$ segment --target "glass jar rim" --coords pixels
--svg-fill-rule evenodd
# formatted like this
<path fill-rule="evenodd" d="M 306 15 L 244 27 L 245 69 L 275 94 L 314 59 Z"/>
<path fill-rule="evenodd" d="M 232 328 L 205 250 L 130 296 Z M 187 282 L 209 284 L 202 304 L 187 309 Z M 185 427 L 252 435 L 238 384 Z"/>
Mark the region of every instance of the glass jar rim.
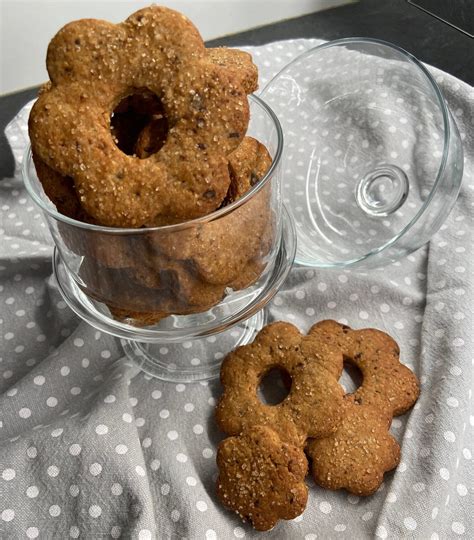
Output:
<path fill-rule="evenodd" d="M 277 135 L 277 148 L 270 167 L 264 177 L 244 195 L 232 203 L 204 216 L 175 224 L 154 227 L 134 228 L 127 228 L 111 227 L 86 223 L 74 219 L 64 215 L 48 205 L 39 194 L 33 184 L 29 173 L 29 169 L 32 162 L 32 153 L 31 144 L 27 145 L 22 164 L 22 176 L 25 187 L 32 200 L 46 213 L 55 220 L 74 227 L 115 235 L 128 234 L 145 234 L 158 231 L 169 233 L 211 222 L 228 215 L 254 197 L 270 180 L 281 159 L 283 151 L 283 131 L 278 118 L 271 108 L 260 98 L 253 94 L 248 96 L 249 100 L 255 103 L 263 109 L 271 119 L 275 127 Z"/>

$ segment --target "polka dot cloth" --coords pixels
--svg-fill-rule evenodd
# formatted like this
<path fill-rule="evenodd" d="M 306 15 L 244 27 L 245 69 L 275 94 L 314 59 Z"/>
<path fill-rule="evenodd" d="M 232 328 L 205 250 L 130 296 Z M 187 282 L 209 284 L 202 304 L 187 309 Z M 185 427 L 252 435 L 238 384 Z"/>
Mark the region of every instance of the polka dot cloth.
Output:
<path fill-rule="evenodd" d="M 125 365 L 117 342 L 80 321 L 66 306 L 51 275 L 52 243 L 40 212 L 27 197 L 18 172 L 26 142 L 28 107 L 6 129 L 19 168 L 14 178 L 0 180 L 0 536 L 7 538 L 128 538 L 147 540 L 158 538 L 228 539 L 261 537 L 215 502 L 216 447 L 221 438 L 211 415 L 220 391 L 218 382 L 188 385 L 163 383 Z M 355 327 L 370 325 L 390 332 L 401 346 L 403 361 L 417 372 L 422 384 L 421 396 L 413 412 L 394 421 L 391 430 L 402 444 L 402 461 L 396 472 L 388 475 L 378 493 L 367 499 L 317 488 L 309 478 L 310 492 L 307 512 L 292 522 L 281 523 L 265 537 L 313 540 L 317 538 L 474 538 L 469 502 L 472 443 L 471 391 L 472 271 L 469 261 L 474 187 L 472 117 L 473 89 L 447 75 L 433 69 L 459 126 L 466 154 L 464 182 L 458 203 L 444 226 L 428 245 L 393 266 L 363 274 L 346 271 L 317 271 L 297 266 L 269 308 L 271 319 L 289 320 L 305 330 L 316 320 L 331 317 Z M 261 72 L 261 87 L 292 58 L 318 42 L 298 40 L 251 49 Z M 171 351 L 163 347 L 163 356 L 173 356 Z"/>

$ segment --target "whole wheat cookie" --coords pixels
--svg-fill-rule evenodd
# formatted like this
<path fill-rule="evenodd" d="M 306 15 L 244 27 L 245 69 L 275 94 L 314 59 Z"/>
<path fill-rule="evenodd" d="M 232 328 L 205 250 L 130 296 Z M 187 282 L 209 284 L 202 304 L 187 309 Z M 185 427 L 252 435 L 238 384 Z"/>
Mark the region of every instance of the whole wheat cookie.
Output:
<path fill-rule="evenodd" d="M 332 434 L 337 428 L 343 416 L 343 391 L 336 378 L 324 365 L 342 365 L 342 355 L 338 349 L 313 338 L 311 346 L 306 347 L 303 354 L 302 345 L 306 339 L 295 326 L 288 323 L 279 322 L 268 325 L 261 330 L 251 344 L 239 347 L 225 358 L 220 373 L 223 393 L 216 407 L 216 419 L 221 430 L 230 435 L 238 435 L 245 429 L 255 425 L 266 425 L 275 430 L 283 441 L 302 446 L 308 437 L 322 437 Z M 272 368 L 280 368 L 287 372 L 291 378 L 292 382 L 288 396 L 277 405 L 267 405 L 261 402 L 257 395 L 257 390 L 262 379 Z"/>
<path fill-rule="evenodd" d="M 141 159 L 145 159 L 157 152 L 163 145 L 166 139 L 167 127 L 167 123 L 165 117 L 159 114 L 155 114 L 139 134 L 135 142 L 133 151 L 136 156 Z"/>
<path fill-rule="evenodd" d="M 134 256 L 135 264 L 126 270 L 130 280 L 130 284 L 137 283 L 139 286 L 149 288 L 149 294 L 153 295 L 154 290 L 167 290 L 169 294 L 175 301 L 174 305 L 170 304 L 169 309 L 169 314 L 181 314 L 205 311 L 220 302 L 226 295 L 250 286 L 258 280 L 264 268 L 264 260 L 261 256 L 249 261 L 236 279 L 224 285 L 211 284 L 202 280 L 190 262 L 172 260 L 160 255 L 145 253 L 140 245 Z"/>
<path fill-rule="evenodd" d="M 129 269 L 129 275 L 132 280 L 151 289 L 167 289 L 176 301 L 176 307 L 169 313 L 180 314 L 180 306 L 195 307 L 203 311 L 218 303 L 223 297 L 225 293 L 225 287 L 213 285 L 200 280 L 193 268 L 185 262 L 172 260 L 164 257 L 155 257 L 147 267 L 146 262 L 150 263 L 149 259 L 142 260 L 141 263 Z"/>
<path fill-rule="evenodd" d="M 236 150 L 230 154 L 228 159 L 231 181 L 225 203 L 228 204 L 235 201 L 244 195 L 266 175 L 272 163 L 272 159 L 266 147 L 253 137 L 246 136 L 242 142 Z"/>
<path fill-rule="evenodd" d="M 159 323 L 162 319 L 167 317 L 170 314 L 156 311 L 146 312 L 130 310 L 122 308 L 110 307 L 109 308 L 110 313 L 115 320 L 138 327 L 145 327 L 152 326 Z"/>
<path fill-rule="evenodd" d="M 145 261 L 140 265 L 136 265 L 126 270 L 132 281 L 152 289 L 160 289 L 165 288 L 172 292 L 179 302 L 190 307 L 208 308 L 218 303 L 224 296 L 227 290 L 239 290 L 250 285 L 260 276 L 262 268 L 258 261 L 249 261 L 238 278 L 224 285 L 218 285 L 207 283 L 201 279 L 191 264 L 181 261 L 175 261 L 163 258 L 155 258 L 151 266 L 146 266 Z"/>
<path fill-rule="evenodd" d="M 411 408 L 419 396 L 419 383 L 415 374 L 408 368 L 400 362 L 400 350 L 396 342 L 387 333 L 374 329 L 353 330 L 349 327 L 330 320 L 317 323 L 311 328 L 308 334 L 306 345 L 313 339 L 318 343 L 322 340 L 330 346 L 336 346 L 342 352 L 344 360 L 355 366 L 361 371 L 363 379 L 361 386 L 353 393 L 356 403 L 372 406 L 393 416 L 397 416 L 403 414 Z"/>
<path fill-rule="evenodd" d="M 33 153 L 33 159 L 37 175 L 41 183 L 46 196 L 51 200 L 61 214 L 79 221 L 84 221 L 85 213 L 80 205 L 80 201 L 75 190 L 73 178 L 67 176 L 63 176 L 47 165 Z"/>
<path fill-rule="evenodd" d="M 368 496 L 375 492 L 381 485 L 384 473 L 393 469 L 398 465 L 400 457 L 400 446 L 389 431 L 391 416 L 371 405 L 358 403 L 353 396 L 348 396 L 345 401 L 345 411 L 343 419 L 336 432 L 324 438 L 309 440 L 307 447 L 307 453 L 311 460 L 311 467 L 312 475 L 316 483 L 324 488 L 333 490 L 344 489 L 351 493 L 361 496 Z"/>
<path fill-rule="evenodd" d="M 84 258 L 78 273 L 81 279 L 80 286 L 88 296 L 104 304 L 116 320 L 129 324 L 140 327 L 153 325 L 172 314 L 187 314 L 196 311 L 195 306 L 190 306 L 176 298 L 172 291 L 164 287 L 151 289 L 130 280 L 130 275 L 125 268 L 112 268 L 101 265 L 96 259 Z"/>
<path fill-rule="evenodd" d="M 222 300 L 224 296 L 250 286 L 258 280 L 265 267 L 265 257 L 271 247 L 273 240 L 273 234 L 271 228 L 265 233 L 262 245 L 262 251 L 249 261 L 234 280 L 224 285 L 209 284 L 201 279 L 191 263 L 184 261 L 171 260 L 152 251 L 150 244 L 143 241 L 143 232 L 138 230 L 136 235 L 116 236 L 105 235 L 96 231 L 77 231 L 75 227 L 65 226 L 62 236 L 77 254 L 83 257 L 80 275 L 88 294 L 107 305 L 115 318 L 134 325 L 143 326 L 151 325 L 170 315 L 184 315 L 208 310 Z"/>
<path fill-rule="evenodd" d="M 168 242 L 171 235 L 155 233 L 149 235 L 154 237 L 151 243 L 143 239 L 143 233 L 138 231 L 136 236 L 128 236 L 104 234 L 98 231 L 90 231 L 67 226 L 61 227 L 61 233 L 64 241 L 75 254 L 97 261 L 100 266 L 126 269 L 131 279 L 139 284 L 152 289 L 162 289 L 161 281 L 165 276 L 165 283 L 172 288 L 179 298 L 176 305 L 176 314 L 183 313 L 183 306 L 206 310 L 220 301 L 228 290 L 238 290 L 248 287 L 259 278 L 265 265 L 265 260 L 273 244 L 274 233 L 273 220 L 268 219 L 264 230 L 252 229 L 249 220 L 264 224 L 258 213 L 253 216 L 251 211 L 244 210 L 237 234 L 244 243 L 244 247 L 236 242 L 239 251 L 233 257 L 227 243 L 227 250 L 221 252 L 221 258 L 204 270 L 205 259 L 197 256 L 198 267 L 192 259 L 174 260 L 154 250 L 153 245 L 161 245 L 161 238 Z M 50 169 L 47 174 L 52 176 L 52 182 L 43 180 L 43 186 L 46 192 L 64 214 L 87 223 L 96 222 L 82 210 L 78 199 L 74 197 L 74 185 Z M 241 156 L 239 160 L 245 172 L 232 181 L 236 188 L 240 190 L 250 176 L 249 166 Z M 216 281 L 215 274 L 229 279 L 220 279 L 223 283 L 208 283 L 204 277 L 211 275 L 211 281 Z M 245 246 L 244 229 L 252 233 Z M 211 248 L 212 236 L 208 234 L 206 247 Z M 38 170 L 49 169 L 44 163 L 40 163 Z M 49 185 L 54 192 L 54 196 L 46 189 Z M 264 175 L 266 171 L 259 170 L 258 174 Z M 215 245 L 219 250 L 222 242 Z M 234 171 L 238 170 L 234 162 Z M 256 196 L 263 198 L 263 193 Z M 209 253 L 205 254 L 212 260 Z M 204 256 L 204 250 L 199 252 Z"/>
<path fill-rule="evenodd" d="M 135 93 L 123 99 L 115 109 L 111 118 L 110 127 L 113 138 L 119 149 L 128 154 L 144 159 L 157 152 L 164 145 L 169 127 L 162 103 L 155 94 L 145 89 L 137 89 Z M 33 157 L 37 174 L 42 184 L 46 194 L 56 206 L 59 212 L 71 218 L 89 223 L 95 222 L 82 207 L 78 196 L 75 190 L 74 181 L 72 177 L 62 175 L 42 161 L 34 152 Z M 250 54 L 239 50 L 223 48 L 206 49 L 207 56 L 213 63 L 231 70 L 238 79 L 246 92 L 250 93 L 256 90 L 258 86 L 258 69 L 253 63 Z M 231 176 L 231 184 L 228 191 L 234 190 L 236 165 L 235 158 L 242 155 L 242 147 L 246 140 L 245 138 L 236 151 L 229 156 L 229 169 Z M 41 88 L 40 93 L 46 92 L 51 88 L 51 83 L 47 83 Z M 170 223 L 180 221 L 176 219 L 164 219 Z M 235 152 L 237 157 L 232 157 Z"/>
<path fill-rule="evenodd" d="M 204 215 L 218 208 L 227 193 L 230 181 L 227 157 L 243 139 L 249 120 L 249 108 L 245 90 L 233 69 L 217 65 L 210 57 L 197 30 L 187 18 L 172 10 L 155 5 L 135 12 L 124 22 L 116 25 L 105 21 L 85 19 L 69 23 L 57 33 L 48 47 L 47 67 L 51 82 L 40 95 L 30 114 L 29 130 L 33 151 L 41 160 L 60 174 L 74 179 L 75 188 L 85 211 L 103 225 L 123 227 L 163 225 L 167 220 L 185 220 Z M 158 152 L 145 159 L 127 155 L 116 146 L 110 128 L 110 118 L 115 108 L 123 99 L 144 88 L 158 97 L 163 105 L 169 127 L 165 143 Z"/>
<path fill-rule="evenodd" d="M 103 266 L 113 268 L 126 268 L 137 262 L 132 256 L 132 245 L 139 239 L 130 236 L 126 236 L 105 234 L 97 231 L 71 225 L 58 221 L 58 231 L 61 236 L 62 240 L 69 249 L 78 256 L 96 260 Z M 60 175 L 33 154 L 36 172 L 41 181 L 45 193 L 62 215 L 83 223 L 97 225 L 96 221 L 84 211 L 76 194 L 73 179 L 69 177 Z"/>
<path fill-rule="evenodd" d="M 219 66 L 223 67 L 237 79 L 247 94 L 254 92 L 258 87 L 258 72 L 257 67 L 253 64 L 251 54 L 235 49 L 223 48 L 206 49 L 208 57 L 212 62 Z M 150 104 L 145 110 L 148 120 L 134 140 L 135 141 L 132 145 L 134 154 L 142 160 L 157 152 L 163 145 L 166 139 L 168 127 L 164 110 Z M 230 155 L 231 156 L 238 151 L 247 138 L 245 138 L 234 153 Z M 130 154 L 133 152 L 125 150 L 125 152 Z M 137 109 L 132 107 L 132 113 Z M 229 167 L 232 159 L 229 157 Z M 120 140 L 120 133 L 116 139 Z M 135 133 L 132 130 L 132 138 Z"/>
<path fill-rule="evenodd" d="M 303 512 L 307 504 L 308 491 L 304 481 L 307 471 L 307 462 L 303 449 L 282 441 L 276 432 L 267 426 L 254 426 L 235 437 L 229 437 L 220 443 L 217 454 L 217 464 L 220 472 L 217 481 L 217 494 L 222 503 L 228 508 L 234 511 L 242 518 L 251 522 L 255 529 L 265 531 L 273 528 L 280 519 L 293 519 Z"/>
<path fill-rule="evenodd" d="M 144 306 L 147 320 L 154 320 L 153 312 L 154 295 L 166 290 L 172 301 L 167 304 L 168 314 L 181 315 L 208 310 L 234 291 L 238 291 L 253 285 L 260 277 L 266 266 L 268 257 L 273 245 L 274 232 L 272 219 L 262 235 L 260 248 L 232 280 L 224 284 L 212 284 L 203 280 L 192 261 L 171 259 L 154 250 L 151 244 L 143 241 L 142 234 L 138 230 L 136 236 L 110 238 L 109 242 L 99 232 L 97 238 L 89 238 L 94 235 L 89 232 L 86 244 L 82 252 L 87 254 L 87 258 L 92 266 L 96 260 L 99 265 L 111 268 L 123 268 L 127 275 L 127 286 L 131 288 L 135 283 L 138 289 L 144 288 L 148 291 L 145 299 L 149 299 L 149 307 Z M 82 237 L 77 239 L 76 246 L 83 244 Z M 159 319 L 163 318 L 164 308 L 160 308 Z M 139 312 L 135 311 L 135 319 Z"/>
<path fill-rule="evenodd" d="M 358 495 L 369 495 L 376 491 L 382 482 L 384 473 L 396 467 L 400 458 L 400 446 L 389 432 L 393 415 L 403 414 L 414 404 L 419 394 L 419 386 L 416 376 L 398 360 L 400 352 L 395 341 L 386 333 L 373 329 L 353 330 L 347 326 L 329 320 L 318 323 L 311 328 L 303 348 L 311 343 L 314 338 L 316 344 L 322 340 L 329 346 L 334 346 L 342 352 L 344 361 L 356 366 L 362 372 L 362 384 L 355 392 L 346 396 L 343 419 L 336 432 L 325 438 L 309 440 L 307 447 L 308 454 L 312 459 L 312 473 L 316 483 L 328 489 L 344 489 Z M 341 365 L 335 364 L 331 367 L 329 357 L 327 368 L 339 377 L 342 372 Z"/>
<path fill-rule="evenodd" d="M 216 48 L 207 48 L 207 54 L 212 62 L 224 68 L 235 76 L 248 95 L 254 92 L 258 89 L 258 72 L 257 68 L 253 63 L 252 58 L 250 54 L 241 50 L 223 47 Z"/>
<path fill-rule="evenodd" d="M 111 252 L 106 252 L 100 259 L 96 254 L 84 256 L 79 272 L 82 288 L 87 295 L 105 304 L 116 319 L 138 326 L 146 326 L 155 324 L 165 317 L 172 315 L 185 315 L 208 310 L 220 301 L 231 289 L 238 290 L 251 284 L 260 276 L 262 269 L 259 263 L 250 262 L 238 280 L 226 287 L 204 283 L 190 270 L 178 262 L 167 263 L 164 270 L 158 273 L 154 282 L 150 271 L 140 277 L 140 270 L 144 266 L 122 267 L 126 260 L 110 260 Z M 131 250 L 129 263 L 136 260 L 136 251 Z M 104 257 L 109 266 L 103 264 Z"/>
<path fill-rule="evenodd" d="M 128 268 L 133 265 L 137 264 L 135 257 L 136 246 L 140 245 L 142 241 L 139 230 L 136 235 L 111 234 L 80 224 L 69 225 L 69 223 L 58 221 L 58 231 L 64 244 L 78 257 L 82 257 L 91 265 L 98 264 L 106 268 Z M 94 221 L 87 215 L 83 218 L 83 223 L 91 223 L 95 225 Z"/>
<path fill-rule="evenodd" d="M 203 280 L 213 284 L 227 284 L 238 278 L 248 261 L 255 258 L 262 253 L 262 247 L 266 245 L 268 229 L 274 231 L 273 224 L 275 217 L 271 209 L 271 186 L 268 182 L 246 202 L 218 219 L 212 219 L 169 235 L 160 237 L 151 235 L 150 239 L 156 250 L 171 258 L 191 261 Z M 271 158 L 265 147 L 254 139 L 246 137 L 240 148 L 229 157 L 229 163 L 233 178 L 231 192 L 235 194 L 229 202 L 239 197 L 251 186 L 263 178 L 271 165 Z"/>

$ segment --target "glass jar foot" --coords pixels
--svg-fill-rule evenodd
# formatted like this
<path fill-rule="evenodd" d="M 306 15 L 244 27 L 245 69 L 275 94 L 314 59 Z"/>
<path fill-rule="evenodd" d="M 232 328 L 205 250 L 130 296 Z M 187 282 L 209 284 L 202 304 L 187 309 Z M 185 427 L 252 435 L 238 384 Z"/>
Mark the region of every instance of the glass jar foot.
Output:
<path fill-rule="evenodd" d="M 233 349 L 251 342 L 266 322 L 266 310 L 261 310 L 247 320 L 225 331 L 206 337 L 172 343 L 149 343 L 122 339 L 121 343 L 128 358 L 143 371 L 149 375 L 165 381 L 188 383 L 211 379 L 218 376 L 222 360 Z"/>

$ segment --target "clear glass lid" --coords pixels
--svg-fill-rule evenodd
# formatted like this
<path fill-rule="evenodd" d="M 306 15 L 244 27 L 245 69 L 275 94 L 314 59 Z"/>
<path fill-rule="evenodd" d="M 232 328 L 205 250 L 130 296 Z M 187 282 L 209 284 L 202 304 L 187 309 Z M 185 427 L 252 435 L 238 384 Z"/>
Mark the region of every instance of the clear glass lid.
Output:
<path fill-rule="evenodd" d="M 275 111 L 282 125 L 285 139 L 283 162 L 282 196 L 294 219 L 298 235 L 297 262 L 312 267 L 340 267 L 365 262 L 377 255 L 377 265 L 391 261 L 379 255 L 389 252 L 394 245 L 401 246 L 397 252 L 400 256 L 419 247 L 425 240 L 419 226 L 414 233 L 412 227 L 424 217 L 438 187 L 453 172 L 447 169 L 449 149 L 455 128 L 439 89 L 428 71 L 411 55 L 395 46 L 380 41 L 362 38 L 351 38 L 327 43 L 303 54 L 286 66 L 262 91 L 261 96 Z M 458 151 L 454 160 L 461 169 Z"/>

